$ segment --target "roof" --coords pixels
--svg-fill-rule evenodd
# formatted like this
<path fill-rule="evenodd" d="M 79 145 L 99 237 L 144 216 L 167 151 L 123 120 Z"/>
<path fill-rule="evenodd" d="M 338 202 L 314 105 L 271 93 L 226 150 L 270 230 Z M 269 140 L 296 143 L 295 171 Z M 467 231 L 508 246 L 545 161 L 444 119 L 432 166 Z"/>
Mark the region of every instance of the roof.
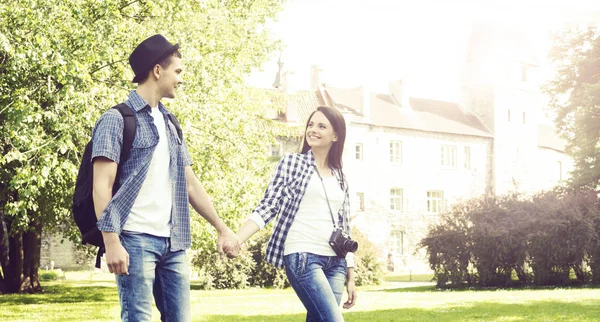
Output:
<path fill-rule="evenodd" d="M 287 121 L 301 124 L 305 124 L 307 120 L 310 115 L 320 104 L 317 96 L 314 91 L 303 90 L 289 96 L 287 112 Z"/>
<path fill-rule="evenodd" d="M 399 107 L 389 95 L 370 93 L 370 112 L 367 118 L 366 114 L 352 120 L 356 123 L 363 123 L 386 127 L 410 129 L 423 131 L 485 137 L 492 137 L 491 133 L 486 129 L 476 115 L 463 111 L 457 103 L 417 98 L 410 98 L 409 103 L 410 107 Z M 349 108 L 357 112 L 362 105 L 361 87 L 349 89 L 330 88 L 326 89 L 338 107 Z"/>
<path fill-rule="evenodd" d="M 546 124 L 539 124 L 538 127 L 538 146 L 555 150 L 562 152 L 564 152 L 566 147 L 567 142 L 563 139 L 559 137 L 554 126 Z"/>

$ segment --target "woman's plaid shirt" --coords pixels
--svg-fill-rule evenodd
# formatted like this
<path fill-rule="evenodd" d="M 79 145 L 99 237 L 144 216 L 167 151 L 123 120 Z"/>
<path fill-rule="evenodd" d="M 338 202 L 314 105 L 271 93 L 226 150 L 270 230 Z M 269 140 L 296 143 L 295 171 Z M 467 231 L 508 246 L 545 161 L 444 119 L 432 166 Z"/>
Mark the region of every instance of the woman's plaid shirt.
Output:
<path fill-rule="evenodd" d="M 286 154 L 279 162 L 275 174 L 258 206 L 254 210 L 250 218 L 262 228 L 280 214 L 271 237 L 267 245 L 266 260 L 277 268 L 284 267 L 283 258 L 285 241 L 311 177 L 315 172 L 315 164 L 313 152 L 309 151 L 305 154 Z M 334 169 L 334 173 L 345 195 L 343 206 L 338 212 L 338 225 L 350 234 L 349 215 L 349 195 L 347 182 L 340 169 Z"/>

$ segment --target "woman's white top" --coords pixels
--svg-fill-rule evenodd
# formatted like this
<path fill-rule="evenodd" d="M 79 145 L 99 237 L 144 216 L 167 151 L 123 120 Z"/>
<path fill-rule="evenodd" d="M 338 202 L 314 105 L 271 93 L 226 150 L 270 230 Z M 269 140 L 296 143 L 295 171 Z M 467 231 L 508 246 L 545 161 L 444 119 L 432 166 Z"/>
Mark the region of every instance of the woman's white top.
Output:
<path fill-rule="evenodd" d="M 343 205 L 344 199 L 344 193 L 340 186 L 336 176 L 326 177 L 323 178 L 323 184 L 321 184 L 321 180 L 315 172 L 311 177 L 285 241 L 284 255 L 300 252 L 306 252 L 326 256 L 337 256 L 329 244 L 329 239 L 333 231 L 333 225 L 331 215 L 323 185 L 324 183 L 332 213 L 336 216 Z M 354 267 L 353 253 L 349 253 L 346 257 L 348 267 Z"/>

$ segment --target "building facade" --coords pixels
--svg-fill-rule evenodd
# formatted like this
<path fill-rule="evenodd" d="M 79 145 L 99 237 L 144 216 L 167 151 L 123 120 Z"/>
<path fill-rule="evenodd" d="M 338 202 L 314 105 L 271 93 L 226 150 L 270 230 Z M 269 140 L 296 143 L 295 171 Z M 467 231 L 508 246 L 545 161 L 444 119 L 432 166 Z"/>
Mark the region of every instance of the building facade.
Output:
<path fill-rule="evenodd" d="M 482 28 L 471 34 L 467 57 L 463 70 L 461 97 L 460 102 L 447 102 L 411 97 L 407 80 L 390 81 L 387 93 L 373 93 L 363 86 L 352 88 L 334 88 L 319 81 L 319 66 L 313 66 L 311 72 L 311 89 L 304 91 L 288 90 L 294 86 L 287 84 L 286 72 L 281 73 L 281 91 L 289 97 L 285 112 L 290 123 L 303 126 L 311 112 L 319 105 L 336 107 L 343 113 L 347 124 L 347 135 L 343 159 L 345 172 L 350 183 L 352 220 L 354 225 L 381 249 L 381 259 L 391 261 L 395 272 L 425 272 L 429 270 L 424 251 L 417 246 L 427 232 L 430 224 L 435 223 L 440 214 L 459 202 L 487 194 L 499 195 L 511 192 L 532 193 L 551 188 L 568 177 L 573 168 L 573 160 L 564 152 L 565 144 L 557 135 L 552 125 L 543 119 L 544 97 L 540 91 L 539 63 L 527 48 L 524 40 L 511 31 Z M 291 144 L 288 140 L 286 145 L 278 148 L 279 153 L 295 151 L 299 143 Z"/>

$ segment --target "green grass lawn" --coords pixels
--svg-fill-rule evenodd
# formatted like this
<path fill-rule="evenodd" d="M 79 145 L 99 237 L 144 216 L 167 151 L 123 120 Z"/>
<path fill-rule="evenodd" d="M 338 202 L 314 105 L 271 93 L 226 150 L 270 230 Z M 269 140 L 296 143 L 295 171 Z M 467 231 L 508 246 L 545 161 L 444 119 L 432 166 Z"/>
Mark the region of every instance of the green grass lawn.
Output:
<path fill-rule="evenodd" d="M 405 277 L 395 277 L 381 286 L 360 288 L 358 303 L 353 309 L 344 311 L 345 321 L 600 321 L 600 289 L 592 288 L 499 290 L 479 291 L 468 290 L 456 291 L 436 291 L 431 285 L 421 286 L 424 282 L 404 283 Z M 67 273 L 67 280 L 43 283 L 45 293 L 32 295 L 0 295 L 0 321 L 119 321 L 119 307 L 116 287 L 110 275 L 93 275 L 82 273 L 76 279 Z M 292 290 L 270 290 L 260 289 L 204 291 L 192 286 L 192 315 L 194 321 L 304 321 L 304 309 Z M 159 321 L 159 314 L 155 309 L 154 320 Z"/>

